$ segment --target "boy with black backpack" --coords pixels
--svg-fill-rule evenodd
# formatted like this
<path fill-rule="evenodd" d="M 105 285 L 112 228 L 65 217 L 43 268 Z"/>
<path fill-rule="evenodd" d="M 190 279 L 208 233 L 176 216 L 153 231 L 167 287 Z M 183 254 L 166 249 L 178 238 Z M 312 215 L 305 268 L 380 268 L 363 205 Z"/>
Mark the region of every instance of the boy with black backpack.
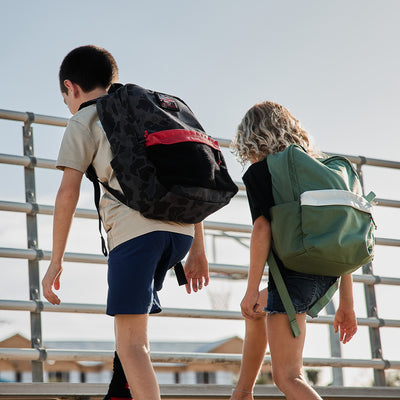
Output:
<path fill-rule="evenodd" d="M 99 211 L 107 236 L 109 249 L 107 314 L 115 316 L 116 349 L 123 365 L 123 371 L 117 357 L 114 361 L 119 378 L 113 380 L 118 393 L 108 393 L 107 399 L 130 398 L 129 389 L 125 387 L 124 370 L 135 399 L 160 399 L 160 394 L 154 371 L 151 365 L 149 343 L 147 333 L 148 314 L 160 312 L 161 308 L 157 293 L 161 289 L 167 271 L 183 259 L 188 254 L 184 269 L 187 281 L 186 288 L 188 293 L 199 290 L 209 282 L 208 265 L 205 254 L 202 221 L 195 224 L 145 218 L 138 210 L 128 207 L 104 189 Z M 101 125 L 94 100 L 107 95 L 107 89 L 119 79 L 117 65 L 111 54 L 104 49 L 93 46 L 82 46 L 71 51 L 63 60 L 59 73 L 60 87 L 64 101 L 73 115 L 69 122 L 64 135 L 56 165 L 64 172 L 56 200 L 54 214 L 52 259 L 42 283 L 44 296 L 51 304 L 59 304 L 60 300 L 52 290 L 59 290 L 63 258 L 70 228 L 79 196 L 81 180 L 89 166 L 93 166 L 99 180 L 118 190 L 121 189 L 110 162 L 113 157 L 109 142 Z"/>

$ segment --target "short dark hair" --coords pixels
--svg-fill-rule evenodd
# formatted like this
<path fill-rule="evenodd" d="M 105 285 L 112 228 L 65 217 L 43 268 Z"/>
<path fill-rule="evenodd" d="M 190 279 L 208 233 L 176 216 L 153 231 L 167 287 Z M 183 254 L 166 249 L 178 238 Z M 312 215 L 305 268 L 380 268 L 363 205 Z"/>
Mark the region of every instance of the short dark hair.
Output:
<path fill-rule="evenodd" d="M 91 45 L 77 47 L 66 55 L 60 67 L 59 76 L 59 80 L 61 91 L 65 93 L 68 91 L 63 82 L 67 79 L 79 85 L 84 92 L 88 92 L 98 87 L 106 89 L 115 81 L 118 79 L 118 68 L 115 60 L 109 52 L 103 48 Z"/>

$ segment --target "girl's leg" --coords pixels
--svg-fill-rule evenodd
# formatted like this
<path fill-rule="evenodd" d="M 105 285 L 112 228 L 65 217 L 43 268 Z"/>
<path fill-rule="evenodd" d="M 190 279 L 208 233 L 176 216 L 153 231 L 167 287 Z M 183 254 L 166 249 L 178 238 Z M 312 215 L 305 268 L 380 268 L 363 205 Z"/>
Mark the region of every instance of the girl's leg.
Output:
<path fill-rule="evenodd" d="M 305 313 L 296 315 L 301 334 L 295 339 L 291 331 L 287 315 L 276 313 L 267 315 L 267 326 L 268 338 L 271 355 L 273 379 L 278 388 L 283 392 L 287 400 L 322 400 L 320 396 L 308 385 L 304 378 L 302 370 L 302 359 L 306 330 L 306 317 Z"/>
<path fill-rule="evenodd" d="M 146 314 L 128 315 L 120 314 L 115 316 L 115 327 L 116 345 L 117 351 L 134 398 L 138 400 L 160 400 L 160 395 L 159 388 L 150 358 L 150 351 L 147 333 L 148 315 Z"/>
<path fill-rule="evenodd" d="M 267 343 L 266 312 L 262 312 L 260 318 L 253 320 L 245 319 L 245 337 L 243 347 L 243 353 L 239 377 L 236 387 L 232 394 L 231 399 L 236 400 L 253 399 L 252 392 L 259 372 L 261 368 L 266 351 Z M 267 289 L 263 289 L 260 293 L 259 301 L 261 311 L 266 304 L 267 300 Z"/>

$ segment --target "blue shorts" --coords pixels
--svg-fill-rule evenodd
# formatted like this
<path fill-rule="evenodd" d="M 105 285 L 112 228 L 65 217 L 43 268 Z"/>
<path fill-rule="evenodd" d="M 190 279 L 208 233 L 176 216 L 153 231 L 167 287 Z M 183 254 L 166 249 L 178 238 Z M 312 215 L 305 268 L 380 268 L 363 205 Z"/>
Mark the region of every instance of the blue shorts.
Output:
<path fill-rule="evenodd" d="M 327 291 L 336 281 L 337 277 L 326 276 L 298 273 L 294 271 L 290 271 L 284 278 L 285 283 L 295 309 L 296 313 L 307 313 L 310 309 Z M 273 289 L 268 291 L 267 307 L 264 310 L 271 314 L 276 313 L 287 314 L 275 286 Z"/>
<path fill-rule="evenodd" d="M 161 306 L 156 292 L 161 290 L 167 271 L 184 258 L 190 248 L 193 238 L 190 236 L 171 232 L 155 231 L 129 240 L 119 245 L 109 253 L 108 266 L 108 283 L 107 314 L 112 316 L 118 314 L 141 314 L 156 313 L 161 311 Z"/>

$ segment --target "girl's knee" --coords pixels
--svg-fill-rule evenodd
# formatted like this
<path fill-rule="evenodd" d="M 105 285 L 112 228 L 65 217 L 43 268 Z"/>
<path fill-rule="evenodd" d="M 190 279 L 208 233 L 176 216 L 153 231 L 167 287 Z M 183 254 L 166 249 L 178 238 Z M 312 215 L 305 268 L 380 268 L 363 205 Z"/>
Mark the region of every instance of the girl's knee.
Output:
<path fill-rule="evenodd" d="M 305 381 L 301 371 L 289 371 L 284 368 L 276 370 L 273 369 L 272 373 L 273 379 L 277 387 L 284 393 L 291 391 L 298 385 L 303 385 Z"/>

